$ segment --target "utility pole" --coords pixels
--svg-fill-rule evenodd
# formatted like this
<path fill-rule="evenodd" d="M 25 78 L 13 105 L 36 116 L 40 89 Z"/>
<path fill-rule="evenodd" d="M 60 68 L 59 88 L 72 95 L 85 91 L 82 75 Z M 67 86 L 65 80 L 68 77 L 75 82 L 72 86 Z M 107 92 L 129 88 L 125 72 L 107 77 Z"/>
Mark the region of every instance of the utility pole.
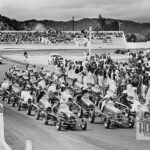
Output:
<path fill-rule="evenodd" d="M 119 32 L 121 28 L 121 24 L 122 24 L 119 20 Z"/>
<path fill-rule="evenodd" d="M 89 30 L 89 61 L 91 58 L 91 40 L 92 36 L 91 38 L 92 27 L 90 27 Z"/>
<path fill-rule="evenodd" d="M 72 28 L 74 34 L 74 21 L 75 17 L 73 15 L 72 20 Z"/>

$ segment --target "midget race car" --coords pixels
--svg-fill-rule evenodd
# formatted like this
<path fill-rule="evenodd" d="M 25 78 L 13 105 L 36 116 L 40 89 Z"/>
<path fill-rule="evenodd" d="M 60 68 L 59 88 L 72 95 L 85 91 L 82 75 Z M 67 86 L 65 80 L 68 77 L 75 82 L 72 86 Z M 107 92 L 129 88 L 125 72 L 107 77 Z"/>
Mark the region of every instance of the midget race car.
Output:
<path fill-rule="evenodd" d="M 49 101 L 50 97 L 46 92 L 40 99 L 35 111 L 35 115 L 36 119 L 39 119 L 41 116 L 43 119 L 43 123 L 47 125 L 49 122 L 50 121 L 54 122 L 55 125 L 56 123 L 56 128 L 57 130 L 61 130 L 62 127 L 67 128 L 74 128 L 78 125 L 84 130 L 86 130 L 87 126 L 87 124 L 86 120 L 82 118 L 81 121 L 78 121 L 75 116 L 73 112 L 71 110 L 70 112 L 69 106 L 65 103 L 58 105 L 59 107 L 55 111 L 53 106 Z"/>
<path fill-rule="evenodd" d="M 5 101 L 6 98 L 7 100 L 11 98 L 10 97 L 11 85 L 12 85 L 10 81 L 9 80 L 5 80 L 1 83 L 0 88 L 0 92 L 1 100 L 4 101 Z"/>
<path fill-rule="evenodd" d="M 98 106 L 92 111 L 90 111 L 89 117 L 89 121 L 92 123 L 94 123 L 95 118 L 100 117 L 104 122 L 104 127 L 108 129 L 111 125 L 124 126 L 128 126 L 129 128 L 133 128 L 134 126 L 134 117 L 130 115 L 129 110 L 128 112 L 128 107 L 118 102 L 116 102 L 112 101 L 109 97 L 109 99 L 103 99 L 102 101 L 105 102 L 105 105 L 102 104 L 102 102 L 100 102 Z"/>
<path fill-rule="evenodd" d="M 47 125 L 49 120 L 51 119 L 51 120 L 55 121 L 55 117 L 53 117 L 52 112 L 52 107 L 50 103 L 49 102 L 50 96 L 46 93 L 44 92 L 46 91 L 41 91 L 38 97 L 38 100 L 39 98 L 37 105 L 36 103 L 35 112 L 35 118 L 38 120 L 41 118 L 39 117 L 43 118 L 43 121 L 45 125 Z"/>
<path fill-rule="evenodd" d="M 20 97 L 19 96 L 19 100 L 17 104 L 17 109 L 19 112 L 22 108 L 26 110 L 27 110 L 27 115 L 31 115 L 31 112 L 35 109 L 34 98 L 34 97 L 29 94 L 23 94 L 25 95 L 24 98 Z"/>
<path fill-rule="evenodd" d="M 83 129 L 81 130 L 86 130 L 87 126 L 87 122 L 85 118 L 83 118 L 80 120 L 78 120 L 75 116 L 75 115 L 71 110 L 70 112 L 69 108 L 67 104 L 60 104 L 59 108 L 58 109 L 57 117 L 56 128 L 57 130 L 61 130 L 61 127 L 69 128 L 73 129 L 77 127 L 78 126 L 79 126 Z"/>
<path fill-rule="evenodd" d="M 91 98 L 90 98 L 93 103 L 97 106 L 98 104 L 103 98 L 101 93 L 102 93 L 99 87 L 97 86 L 99 85 L 96 85 L 92 87 L 91 90 Z"/>
<path fill-rule="evenodd" d="M 83 117 L 81 116 L 88 116 L 90 111 L 93 111 L 94 109 L 94 104 L 91 100 L 91 98 L 90 100 L 91 96 L 88 90 L 84 90 L 83 89 L 82 94 L 78 94 L 75 98 L 75 100 L 74 104 L 78 106 L 79 110 L 78 113 L 78 117 L 81 118 Z"/>
<path fill-rule="evenodd" d="M 16 103 L 17 105 L 20 97 L 20 94 L 22 89 L 18 84 L 14 84 L 11 86 L 10 97 L 7 101 L 8 104 L 11 103 L 13 108 L 14 106 L 15 108 Z"/>

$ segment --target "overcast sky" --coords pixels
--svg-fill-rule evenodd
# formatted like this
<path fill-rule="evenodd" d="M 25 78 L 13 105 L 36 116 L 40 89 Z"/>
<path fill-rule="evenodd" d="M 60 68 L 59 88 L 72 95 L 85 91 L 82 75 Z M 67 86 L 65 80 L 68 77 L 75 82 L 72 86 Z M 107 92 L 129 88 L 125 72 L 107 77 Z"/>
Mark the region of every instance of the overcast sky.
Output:
<path fill-rule="evenodd" d="M 75 16 L 76 21 L 77 20 L 83 18 L 93 18 L 91 17 L 97 18 L 98 14 L 102 14 L 102 16 L 109 18 L 120 19 L 124 19 L 133 20 L 139 22 L 150 22 L 150 0 L 0 0 L 0 14 L 9 17 L 13 19 L 16 19 L 21 21 L 29 19 L 39 19 L 60 20 L 71 20 L 72 16 Z"/>

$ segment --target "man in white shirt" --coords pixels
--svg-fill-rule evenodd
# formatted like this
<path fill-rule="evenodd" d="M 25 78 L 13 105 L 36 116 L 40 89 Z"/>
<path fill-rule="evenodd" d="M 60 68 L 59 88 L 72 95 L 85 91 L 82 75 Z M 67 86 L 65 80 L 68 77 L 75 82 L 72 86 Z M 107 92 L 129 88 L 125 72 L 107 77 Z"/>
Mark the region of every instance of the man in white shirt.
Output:
<path fill-rule="evenodd" d="M 9 89 L 9 85 L 10 85 L 8 80 L 4 79 L 3 83 L 1 85 L 1 89 L 4 90 L 8 90 Z"/>
<path fill-rule="evenodd" d="M 26 104 L 30 98 L 31 101 L 33 101 L 33 98 L 31 94 L 30 93 L 28 86 L 24 87 L 26 88 L 21 92 L 21 97 Z"/>

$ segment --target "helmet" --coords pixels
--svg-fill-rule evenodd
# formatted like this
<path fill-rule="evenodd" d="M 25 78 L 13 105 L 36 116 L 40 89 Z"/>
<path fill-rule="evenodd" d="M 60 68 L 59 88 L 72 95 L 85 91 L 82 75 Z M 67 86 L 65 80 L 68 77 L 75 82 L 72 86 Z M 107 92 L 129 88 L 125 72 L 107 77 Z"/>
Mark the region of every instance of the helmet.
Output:
<path fill-rule="evenodd" d="M 127 90 L 124 90 L 122 94 L 127 94 Z"/>

